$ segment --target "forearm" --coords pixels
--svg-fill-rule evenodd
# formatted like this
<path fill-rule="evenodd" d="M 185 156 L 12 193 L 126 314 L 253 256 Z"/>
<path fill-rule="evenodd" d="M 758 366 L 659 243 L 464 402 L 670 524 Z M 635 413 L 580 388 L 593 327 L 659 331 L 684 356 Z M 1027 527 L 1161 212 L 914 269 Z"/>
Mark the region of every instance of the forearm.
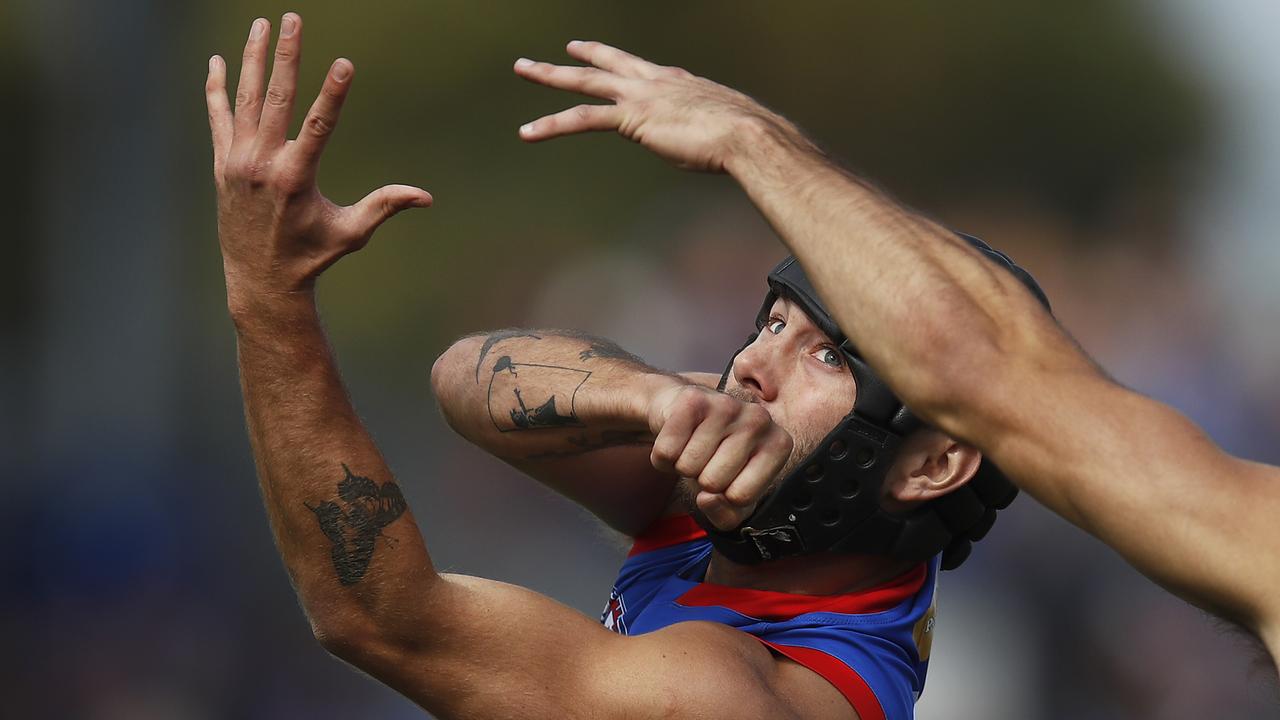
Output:
<path fill-rule="evenodd" d="M 839 323 L 867 360 L 914 409 L 945 429 L 965 435 L 973 413 L 956 414 L 956 401 L 970 402 L 969 390 L 987 387 L 982 379 L 997 376 L 1005 363 L 1026 362 L 1073 370 L 1093 367 L 1012 274 L 997 268 L 952 232 L 902 206 L 830 161 L 786 123 L 776 126 L 751 126 L 728 168 L 803 265 Z"/>
<path fill-rule="evenodd" d="M 295 294 L 247 303 L 248 310 L 236 316 L 239 362 L 247 425 L 265 505 L 281 556 L 317 635 L 341 644 L 368 637 L 412 637 L 422 629 L 420 613 L 438 579 L 417 528 L 388 467 L 349 401 L 309 294 Z"/>
<path fill-rule="evenodd" d="M 653 368 L 608 340 L 560 330 L 503 330 L 460 339 L 434 363 L 431 380 L 440 409 L 451 426 L 468 440 L 507 462 L 523 463 L 566 458 L 609 447 L 652 443 L 647 414 L 648 399 L 660 389 L 690 382 L 684 378 Z"/>
<path fill-rule="evenodd" d="M 749 144 L 752 149 L 732 172 L 798 258 L 842 328 L 873 367 L 915 412 L 952 436 L 975 445 L 1037 499 L 1111 545 L 1139 569 L 1191 601 L 1238 620 L 1257 616 L 1250 575 L 1236 563 L 1205 561 L 1207 547 L 1228 549 L 1213 557 L 1237 557 L 1238 520 L 1234 524 L 1220 499 L 1258 496 L 1257 490 L 1221 494 L 1210 502 L 1194 501 L 1205 481 L 1245 485 L 1220 452 L 1195 427 L 1162 406 L 1117 386 L 1083 353 L 1012 274 L 993 265 L 953 233 L 899 205 L 847 173 L 784 131 Z M 1156 523 L 1135 523 L 1138 517 L 1159 517 Z"/>

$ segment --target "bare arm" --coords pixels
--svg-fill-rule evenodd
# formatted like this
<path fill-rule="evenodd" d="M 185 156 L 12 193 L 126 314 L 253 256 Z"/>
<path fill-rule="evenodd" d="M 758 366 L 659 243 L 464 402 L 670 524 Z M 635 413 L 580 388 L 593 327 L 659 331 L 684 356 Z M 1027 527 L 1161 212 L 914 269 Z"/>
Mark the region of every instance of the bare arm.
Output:
<path fill-rule="evenodd" d="M 661 67 L 599 43 L 570 43 L 569 54 L 594 66 L 582 68 L 518 62 L 516 72 L 532 81 L 609 100 L 613 104 L 580 106 L 522 126 L 521 137 L 536 141 L 589 130 L 617 131 L 683 168 L 731 173 L 804 265 L 843 328 L 892 387 L 924 417 L 953 436 L 975 444 L 1044 504 L 1106 541 L 1143 572 L 1192 601 L 1248 624 L 1267 638 L 1275 655 L 1280 649 L 1280 572 L 1269 559 L 1280 554 L 1280 527 L 1269 520 L 1280 508 L 1280 470 L 1231 459 L 1177 412 L 1111 383 L 1012 276 L 994 267 L 947 230 L 901 206 L 831 162 L 788 121 L 737 92 L 676 68 Z"/>
<path fill-rule="evenodd" d="M 313 181 L 316 160 L 350 85 L 353 68 L 345 59 L 334 63 L 296 141 L 285 143 L 299 47 L 300 18 L 289 13 L 284 20 L 266 104 L 261 84 L 270 24 L 258 19 L 247 45 L 235 114 L 227 104 L 224 62 L 213 57 L 206 86 L 214 144 L 220 239 L 230 312 L 236 329 L 246 418 L 262 493 L 279 551 L 317 636 L 329 650 L 376 677 L 441 718 L 794 718 L 827 716 L 844 701 L 817 675 L 773 659 L 764 647 L 741 632 L 705 623 L 687 623 L 637 638 L 618 636 L 582 615 L 531 591 L 496 582 L 437 573 L 395 481 L 348 399 L 316 313 L 313 281 L 331 263 L 364 245 L 381 222 L 399 210 L 428 203 L 426 192 L 404 186 L 384 188 L 352 207 L 338 207 L 321 196 Z"/>
<path fill-rule="evenodd" d="M 677 375 L 657 370 L 609 340 L 566 330 L 506 329 L 461 339 L 439 357 L 432 368 L 432 386 L 443 414 L 452 427 L 466 439 L 583 506 L 612 527 L 628 535 L 639 534 L 663 514 L 690 509 L 680 493 L 672 493 L 678 477 L 697 478 L 708 492 L 698 500 L 706 513 L 727 528 L 735 525 L 751 510 L 751 501 L 735 503 L 719 496 L 735 478 L 742 478 L 740 489 L 765 484 L 789 456 L 791 439 L 761 411 L 714 391 L 718 378 L 704 373 Z M 758 454 L 763 460 L 749 463 Z"/>
<path fill-rule="evenodd" d="M 670 507 L 676 475 L 657 471 L 650 459 L 654 436 L 649 427 L 649 399 L 659 391 L 689 384 L 684 379 L 653 368 L 610 341 L 567 331 L 532 329 L 507 329 L 460 339 L 435 361 L 432 371 L 432 386 L 441 410 L 451 427 L 469 441 L 580 504 L 614 528 L 631 536 L 644 530 Z"/>
<path fill-rule="evenodd" d="M 1257 561 L 1280 552 L 1280 534 L 1268 517 L 1280 507 L 1280 472 L 1232 459 L 1176 411 L 1115 384 L 1089 359 L 1012 275 L 994 266 L 949 231 L 903 207 L 847 173 L 785 131 L 764 127 L 727 166 L 805 266 L 845 330 L 887 382 L 922 416 L 951 435 L 973 443 L 1041 502 L 1115 548 L 1144 573 L 1191 601 L 1264 632 L 1279 610 L 1280 572 Z"/>

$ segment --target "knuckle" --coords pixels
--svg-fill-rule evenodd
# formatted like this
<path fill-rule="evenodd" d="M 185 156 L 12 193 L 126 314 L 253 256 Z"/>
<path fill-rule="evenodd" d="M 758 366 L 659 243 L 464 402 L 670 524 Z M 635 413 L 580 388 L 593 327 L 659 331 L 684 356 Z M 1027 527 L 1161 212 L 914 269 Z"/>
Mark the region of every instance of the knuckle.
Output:
<path fill-rule="evenodd" d="M 581 104 L 574 108 L 573 112 L 575 117 L 579 120 L 584 121 L 590 121 L 594 114 L 594 107 L 588 104 Z"/>
<path fill-rule="evenodd" d="M 277 185 L 286 197 L 295 198 L 303 194 L 307 185 L 305 176 L 294 168 L 280 170 L 275 179 Z"/>
<path fill-rule="evenodd" d="M 676 456 L 672 448 L 667 444 L 661 444 L 655 443 L 651 452 L 651 462 L 656 467 L 671 468 L 676 460 Z"/>
<path fill-rule="evenodd" d="M 262 163 L 250 157 L 245 157 L 227 163 L 225 175 L 228 181 L 235 181 L 246 183 L 253 188 L 260 188 L 266 184 L 268 168 Z"/>
<path fill-rule="evenodd" d="M 678 397 L 677 401 L 681 407 L 687 411 L 697 413 L 706 411 L 709 407 L 710 402 L 708 396 L 696 388 L 691 386 L 683 390 Z"/>
<path fill-rule="evenodd" d="M 305 124 L 306 130 L 311 134 L 318 137 L 326 137 L 333 131 L 334 125 L 333 121 L 328 117 L 322 114 L 318 113 L 308 117 Z"/>
<path fill-rule="evenodd" d="M 790 436 L 784 432 L 780 432 L 771 433 L 765 441 L 765 447 L 780 455 L 786 455 L 790 453 L 793 447 L 793 441 Z"/>
<path fill-rule="evenodd" d="M 795 444 L 793 437 L 788 433 L 780 428 L 776 434 L 778 446 L 788 452 L 789 452 L 794 448 Z"/>
<path fill-rule="evenodd" d="M 287 61 L 293 59 L 297 54 L 296 49 L 289 44 L 285 43 L 280 43 L 275 50 L 275 59 L 281 61 Z"/>
<path fill-rule="evenodd" d="M 720 473 L 705 471 L 698 476 L 698 484 L 701 489 L 708 492 L 719 493 L 724 492 L 729 485 L 728 478 L 722 477 Z"/>
<path fill-rule="evenodd" d="M 225 162 L 224 167 L 224 177 L 229 180 L 239 179 L 246 177 L 250 174 L 249 164 L 244 159 L 238 158 L 234 158 Z"/>
<path fill-rule="evenodd" d="M 674 465 L 675 470 L 683 477 L 698 477 L 702 469 L 702 464 L 697 458 L 691 457 L 689 453 L 683 453 L 676 461 Z"/>
<path fill-rule="evenodd" d="M 268 88 L 265 98 L 265 103 L 270 106 L 277 107 L 283 107 L 289 105 L 292 99 L 292 93 L 278 86 L 273 85 Z"/>
<path fill-rule="evenodd" d="M 251 108 L 257 103 L 257 95 L 245 89 L 238 89 L 235 98 L 235 106 L 237 110 Z"/>
<path fill-rule="evenodd" d="M 740 483 L 736 483 L 727 488 L 724 492 L 725 499 L 730 503 L 737 506 L 745 506 L 749 504 L 754 500 L 752 492 L 747 489 Z"/>
<path fill-rule="evenodd" d="M 705 396 L 708 410 L 713 414 L 722 416 L 734 413 L 738 407 L 740 402 L 727 395 L 717 394 L 710 396 Z"/>

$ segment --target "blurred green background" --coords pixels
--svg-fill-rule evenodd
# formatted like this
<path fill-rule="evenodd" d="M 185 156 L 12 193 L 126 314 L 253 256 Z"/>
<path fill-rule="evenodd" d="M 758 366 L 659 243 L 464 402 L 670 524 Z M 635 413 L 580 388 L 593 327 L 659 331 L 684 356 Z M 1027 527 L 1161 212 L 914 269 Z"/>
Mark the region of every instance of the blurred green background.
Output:
<path fill-rule="evenodd" d="M 334 56 L 352 58 L 357 79 L 321 168 L 321 189 L 344 204 L 389 181 L 423 185 L 437 205 L 390 220 L 367 249 L 342 261 L 321 280 L 321 306 L 354 398 L 396 469 L 440 567 L 526 584 L 594 615 L 603 604 L 625 547 L 572 507 L 455 438 L 436 415 L 427 382 L 431 361 L 460 334 L 507 325 L 569 325 L 612 337 L 648 360 L 673 369 L 718 370 L 747 330 L 781 246 L 728 178 L 682 173 L 609 134 L 527 146 L 515 136 L 518 125 L 581 100 L 515 78 L 517 56 L 563 62 L 568 39 L 598 39 L 736 87 L 793 119 L 833 155 L 915 207 L 1009 252 L 1042 280 L 1064 325 L 1122 381 L 1184 409 L 1228 449 L 1262 461 L 1280 461 L 1280 326 L 1275 323 L 1280 150 L 1270 131 L 1280 119 L 1280 89 L 1266 32 L 1280 13 L 1270 2 L 940 2 L 374 2 L 15 2 L 0 5 L 0 62 L 4 279 L 0 286 L 0 444 L 2 468 L 0 611 L 7 716 L 27 718 L 416 717 L 420 713 L 390 691 L 328 659 L 312 639 L 270 542 L 240 416 L 233 338 L 222 293 L 203 83 L 208 55 L 222 53 L 234 71 L 251 20 L 296 10 L 305 18 L 300 106 L 305 107 Z M 1099 545 L 1023 498 L 959 572 L 943 577 L 938 641 L 920 718 L 1246 718 L 1271 716 L 1275 693 L 1240 639 L 1152 587 Z"/>

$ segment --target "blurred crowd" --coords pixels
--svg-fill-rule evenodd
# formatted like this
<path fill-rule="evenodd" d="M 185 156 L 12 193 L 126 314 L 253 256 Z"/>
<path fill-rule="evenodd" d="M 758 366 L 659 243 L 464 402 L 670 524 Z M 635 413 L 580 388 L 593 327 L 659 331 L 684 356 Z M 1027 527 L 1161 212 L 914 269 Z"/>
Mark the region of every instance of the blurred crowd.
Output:
<path fill-rule="evenodd" d="M 1208 199 L 1222 195 L 1223 92 L 1200 60 L 1171 46 L 1178 18 L 1140 3 L 1083 2 L 1056 10 L 1009 3 L 800 4 L 786 11 L 769 3 L 602 7 L 583 1 L 484 11 L 463 3 L 356 10 L 338 2 L 178 4 L 132 0 L 107 9 L 28 1 L 0 7 L 0 81 L 10 99 L 0 129 L 18 136 L 0 197 L 13 223 L 3 238 L 8 280 L 0 290 L 0 491 L 0 635 L 6 717 L 152 720 L 422 716 L 409 702 L 326 656 L 312 638 L 271 542 L 240 417 L 233 334 L 223 311 L 201 100 L 204 60 L 215 50 L 233 59 L 251 18 L 299 9 L 307 22 L 310 81 L 339 53 L 353 57 L 360 75 L 321 179 L 325 190 L 348 200 L 381 182 L 418 181 L 437 195 L 437 208 L 396 220 L 322 281 L 321 305 L 354 399 L 395 469 L 439 568 L 521 583 L 595 616 L 603 605 L 627 545 L 576 508 L 452 435 L 434 409 L 427 378 L 433 358 L 461 333 L 513 325 L 571 327 L 606 336 L 665 369 L 719 371 L 750 329 L 768 270 L 784 252 L 766 224 L 725 179 L 682 175 L 613 138 L 580 138 L 528 149 L 514 139 L 518 124 L 575 99 L 548 97 L 508 76 L 516 55 L 557 57 L 560 42 L 589 33 L 741 87 L 797 119 L 835 153 L 951 227 L 981 236 L 1037 275 L 1062 323 L 1117 380 L 1183 410 L 1232 453 L 1280 464 L 1280 350 L 1249 330 L 1276 290 L 1206 266 Z M 1247 638 L 1158 590 L 1098 542 L 1021 497 L 961 570 L 942 576 L 937 639 L 920 719 L 1263 718 L 1275 714 L 1274 676 Z M 1127 482 L 1154 481 L 1136 466 Z"/>

